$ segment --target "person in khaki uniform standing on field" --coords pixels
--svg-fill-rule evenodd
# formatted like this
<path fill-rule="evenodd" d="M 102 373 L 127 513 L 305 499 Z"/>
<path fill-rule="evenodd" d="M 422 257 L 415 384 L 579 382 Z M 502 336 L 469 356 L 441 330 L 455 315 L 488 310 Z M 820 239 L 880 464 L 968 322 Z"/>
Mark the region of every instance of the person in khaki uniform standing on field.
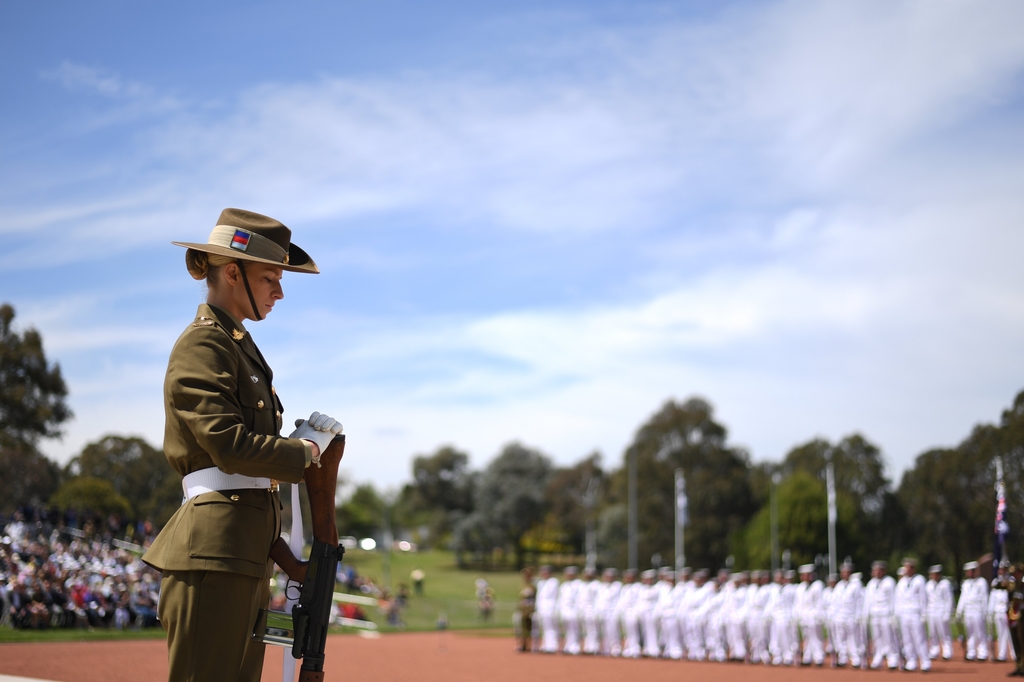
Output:
<path fill-rule="evenodd" d="M 340 423 L 318 412 L 299 422 L 289 438 L 281 437 L 283 407 L 272 384 L 273 373 L 241 322 L 262 320 L 282 297 L 282 271 L 319 273 L 317 266 L 303 250 L 290 243 L 291 230 L 272 218 L 239 209 L 224 209 L 206 244 L 185 242 L 187 271 L 197 280 L 205 280 L 209 288 L 207 303 L 200 305 L 195 319 L 182 333 L 171 352 L 164 384 L 165 433 L 163 450 L 172 467 L 183 476 L 184 500 L 142 559 L 163 573 L 158 617 L 167 632 L 170 682 L 235 681 L 257 682 L 261 678 L 264 645 L 251 640 L 259 609 L 266 608 L 269 600 L 270 548 L 279 537 L 281 504 L 277 492 L 277 481 L 300 482 L 310 462 L 318 464 L 320 454 L 341 430 Z M 304 576 L 304 565 L 281 566 L 294 578 Z"/>

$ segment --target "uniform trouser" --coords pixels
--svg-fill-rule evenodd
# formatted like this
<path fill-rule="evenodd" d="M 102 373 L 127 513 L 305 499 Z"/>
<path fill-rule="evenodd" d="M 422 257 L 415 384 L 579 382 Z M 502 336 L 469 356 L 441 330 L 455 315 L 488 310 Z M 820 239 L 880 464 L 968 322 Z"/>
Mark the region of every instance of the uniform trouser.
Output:
<path fill-rule="evenodd" d="M 777 615 L 771 620 L 769 648 L 773 665 L 784 664 L 791 664 L 793 660 L 793 651 L 795 642 L 791 619 L 783 615 Z"/>
<path fill-rule="evenodd" d="M 259 682 L 262 672 L 265 645 L 254 641 L 252 635 L 259 611 L 269 603 L 269 584 L 266 579 L 219 571 L 163 571 L 158 612 L 160 621 L 167 633 L 170 682 L 230 682 Z"/>
<path fill-rule="evenodd" d="M 724 624 L 720 617 L 717 613 L 708 617 L 705 624 L 705 642 L 708 653 L 708 658 L 721 662 L 726 660 Z"/>
<path fill-rule="evenodd" d="M 1001 661 L 1010 660 L 1014 660 L 1015 656 L 1011 643 L 1009 624 L 1006 612 L 993 614 L 993 619 L 995 627 L 995 658 Z"/>
<path fill-rule="evenodd" d="M 964 624 L 966 632 L 966 659 L 971 660 L 987 660 L 989 653 L 989 639 L 985 614 L 981 611 L 964 612 Z"/>
<path fill-rule="evenodd" d="M 802 661 L 805 665 L 810 663 L 821 664 L 824 660 L 824 650 L 821 625 L 814 617 L 809 618 L 801 618 L 800 622 L 804 645 Z"/>
<path fill-rule="evenodd" d="M 621 651 L 620 613 L 615 612 L 604 613 L 603 622 L 602 645 L 602 653 L 607 656 L 619 656 Z"/>
<path fill-rule="evenodd" d="M 575 655 L 581 653 L 580 636 L 580 624 L 577 615 L 574 611 L 564 611 L 561 615 L 562 624 L 564 631 L 564 636 L 563 653 Z"/>
<path fill-rule="evenodd" d="M 520 628 L 520 650 L 526 652 L 531 651 L 533 644 L 532 630 L 533 630 L 533 612 L 521 613 Z"/>
<path fill-rule="evenodd" d="M 628 611 L 623 614 L 622 620 L 625 633 L 624 642 L 622 650 L 622 656 L 626 657 L 635 658 L 639 657 L 641 653 L 640 640 L 640 631 L 641 625 L 639 613 Z"/>
<path fill-rule="evenodd" d="M 913 670 L 920 666 L 922 670 L 930 669 L 930 658 L 928 654 L 927 641 L 923 619 L 920 613 L 912 613 L 902 614 L 898 617 L 903 645 L 903 654 L 906 664 L 906 669 Z"/>
<path fill-rule="evenodd" d="M 891 669 L 897 667 L 899 662 L 899 650 L 895 634 L 890 616 L 871 616 L 870 620 L 871 632 L 871 640 L 873 651 L 873 656 L 871 664 L 872 669 L 880 666 L 884 657 Z"/>
<path fill-rule="evenodd" d="M 687 617 L 685 624 L 685 637 L 688 660 L 703 660 L 706 656 L 706 649 L 704 639 L 704 629 L 702 619 L 695 617 Z"/>
<path fill-rule="evenodd" d="M 750 660 L 754 663 L 758 663 L 767 662 L 768 658 L 767 647 L 767 639 L 764 618 L 760 614 L 748 616 L 746 626 L 750 644 Z"/>
<path fill-rule="evenodd" d="M 729 657 L 734 660 L 745 660 L 747 653 L 745 619 L 741 618 L 737 618 L 728 620 L 727 630 L 729 651 Z"/>
<path fill-rule="evenodd" d="M 837 662 L 841 665 L 846 665 L 848 661 L 855 667 L 860 666 L 862 653 L 859 640 L 860 626 L 854 619 L 838 618 L 833 621 L 833 629 L 832 636 L 834 649 L 837 655 Z"/>
<path fill-rule="evenodd" d="M 664 654 L 669 657 L 677 660 L 682 657 L 683 651 L 681 641 L 679 623 L 676 615 L 672 614 L 664 614 L 661 619 L 661 632 L 665 642 Z"/>
<path fill-rule="evenodd" d="M 583 617 L 584 631 L 584 639 L 583 652 L 589 654 L 597 654 L 600 650 L 600 627 L 601 623 L 597 613 L 592 611 L 586 611 Z"/>
<path fill-rule="evenodd" d="M 929 642 L 929 654 L 932 659 L 936 658 L 940 655 L 944 658 L 951 658 L 953 652 L 951 632 L 949 618 L 942 615 L 928 615 Z"/>
<path fill-rule="evenodd" d="M 1010 626 L 1011 639 L 1013 646 L 1016 661 L 1015 668 L 1018 673 L 1024 672 L 1024 641 L 1021 640 L 1024 638 L 1024 628 L 1018 621 Z"/>
<path fill-rule="evenodd" d="M 659 644 L 658 619 L 654 613 L 648 612 L 642 615 L 643 635 L 643 656 L 658 658 L 661 652 Z"/>
<path fill-rule="evenodd" d="M 542 636 L 541 647 L 541 651 L 547 653 L 554 653 L 558 651 L 559 637 L 557 614 L 552 611 L 546 611 L 539 614 Z"/>

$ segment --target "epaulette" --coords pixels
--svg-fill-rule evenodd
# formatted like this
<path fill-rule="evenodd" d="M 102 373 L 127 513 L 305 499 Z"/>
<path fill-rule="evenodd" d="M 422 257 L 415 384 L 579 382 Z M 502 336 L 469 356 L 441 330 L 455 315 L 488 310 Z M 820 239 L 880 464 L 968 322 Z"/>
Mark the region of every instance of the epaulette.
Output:
<path fill-rule="evenodd" d="M 201 316 L 194 321 L 192 325 L 194 327 L 206 327 L 213 326 L 216 324 L 215 319 Z"/>

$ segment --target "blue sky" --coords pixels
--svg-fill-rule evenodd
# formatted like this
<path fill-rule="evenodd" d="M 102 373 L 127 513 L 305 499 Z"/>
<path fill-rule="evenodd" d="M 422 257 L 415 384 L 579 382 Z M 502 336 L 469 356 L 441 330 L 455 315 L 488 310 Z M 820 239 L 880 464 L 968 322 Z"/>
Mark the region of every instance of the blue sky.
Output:
<path fill-rule="evenodd" d="M 37 327 L 66 374 L 77 419 L 45 451 L 62 462 L 106 432 L 162 438 L 161 384 L 167 353 L 204 295 L 170 240 L 203 241 L 224 206 L 249 208 L 282 219 L 322 268 L 321 276 L 286 275 L 285 300 L 267 321 L 249 327 L 272 365 L 290 418 L 324 410 L 344 422 L 350 441 L 345 467 L 352 479 L 392 486 L 408 478 L 410 457 L 451 442 L 482 465 L 513 438 L 538 447 L 566 464 L 598 448 L 615 465 L 636 429 L 665 399 L 701 394 L 755 460 L 780 458 L 794 443 L 860 431 L 882 447 L 896 476 L 929 446 L 955 444 L 975 423 L 994 420 L 1024 383 L 1018 352 L 1024 339 L 1024 248 L 1023 5 L 1015 2 L 857 2 L 853 3 L 265 3 L 261 4 L 3 3 L 0 11 L 0 299 L 15 304 L 19 325 Z"/>

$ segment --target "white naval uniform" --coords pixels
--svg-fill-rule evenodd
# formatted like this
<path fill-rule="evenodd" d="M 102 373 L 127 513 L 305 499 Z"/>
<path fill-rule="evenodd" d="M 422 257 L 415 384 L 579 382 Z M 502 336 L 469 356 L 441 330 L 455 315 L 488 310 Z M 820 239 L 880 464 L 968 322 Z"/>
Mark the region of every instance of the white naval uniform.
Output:
<path fill-rule="evenodd" d="M 748 613 L 747 602 L 750 592 L 750 587 L 746 585 L 737 585 L 725 601 L 723 616 L 726 626 L 726 637 L 728 645 L 728 655 L 730 660 L 745 661 L 747 655 L 746 634 L 746 621 Z"/>
<path fill-rule="evenodd" d="M 734 589 L 732 583 L 727 583 L 716 586 L 716 591 L 710 595 L 705 605 L 704 623 L 705 643 L 708 650 L 708 659 L 722 662 L 726 661 L 726 647 L 723 620 L 723 604 L 727 590 Z"/>
<path fill-rule="evenodd" d="M 583 580 L 577 579 L 562 582 L 558 594 L 558 611 L 564 633 L 563 653 L 577 655 L 581 652 L 578 604 L 577 604 L 583 584 Z"/>
<path fill-rule="evenodd" d="M 793 618 L 793 606 L 795 594 L 795 586 L 791 584 L 772 583 L 770 593 L 767 610 L 770 615 L 770 640 L 769 647 L 773 665 L 792 665 L 794 661 L 794 653 L 798 645 Z"/>
<path fill-rule="evenodd" d="M 642 654 L 647 657 L 654 658 L 660 658 L 661 650 L 659 634 L 659 606 L 662 602 L 662 599 L 670 593 L 673 586 L 666 581 L 659 580 L 652 584 L 644 595 L 645 600 L 641 610 L 641 620 L 643 636 L 643 645 Z"/>
<path fill-rule="evenodd" d="M 583 581 L 578 598 L 578 608 L 583 626 L 584 634 L 583 652 L 587 654 L 597 654 L 600 650 L 600 616 L 597 609 L 597 599 L 601 589 L 602 583 L 596 580 Z"/>
<path fill-rule="evenodd" d="M 864 650 L 861 635 L 862 631 L 861 624 L 864 589 L 859 580 L 852 578 L 841 581 L 834 588 L 832 597 L 833 643 L 837 656 L 837 661 L 840 666 L 845 666 L 848 662 L 854 667 L 860 667 Z"/>
<path fill-rule="evenodd" d="M 1010 637 L 1010 630 L 1007 612 L 1009 603 L 1009 594 L 1007 590 L 994 588 L 989 592 L 988 609 L 989 619 L 993 622 L 995 633 L 995 646 L 994 657 L 999 661 L 1016 660 Z"/>
<path fill-rule="evenodd" d="M 804 665 L 808 665 L 812 662 L 817 665 L 822 665 L 824 661 L 824 649 L 821 630 L 822 612 L 822 594 L 824 586 L 822 582 L 817 580 L 810 582 L 802 582 L 797 585 L 794 606 L 794 612 L 802 631 L 804 647 L 802 661 Z"/>
<path fill-rule="evenodd" d="M 685 609 L 686 640 L 687 656 L 688 660 L 704 661 L 707 655 L 707 648 L 704 636 L 704 620 L 706 613 L 706 606 L 708 601 L 715 593 L 714 581 L 709 580 L 702 586 L 694 588 L 689 594 L 689 598 L 684 604 Z"/>
<path fill-rule="evenodd" d="M 894 607 L 902 637 L 905 669 L 909 671 L 916 670 L 919 665 L 923 672 L 931 668 L 931 661 L 927 648 L 927 638 L 924 625 L 924 619 L 927 612 L 926 582 L 924 577 L 918 574 L 903 576 L 896 585 L 894 596 Z"/>
<path fill-rule="evenodd" d="M 961 593 L 956 612 L 964 623 L 966 634 L 966 660 L 987 660 L 989 653 L 989 639 L 986 620 L 986 614 L 988 602 L 988 583 L 983 577 L 971 579 L 965 579 L 962 584 Z"/>
<path fill-rule="evenodd" d="M 941 655 L 946 660 L 952 658 L 953 650 L 950 623 L 953 612 L 953 602 L 952 587 L 948 579 L 941 577 L 939 581 L 929 580 L 926 585 L 928 627 L 929 631 L 929 655 L 933 660 Z"/>
<path fill-rule="evenodd" d="M 617 606 L 622 585 L 618 580 L 608 583 L 601 582 L 597 596 L 595 608 L 600 620 L 602 633 L 601 653 L 606 656 L 618 656 L 621 652 L 621 636 Z"/>
<path fill-rule="evenodd" d="M 893 629 L 895 580 L 887 575 L 880 579 L 874 577 L 869 581 L 865 591 L 864 608 L 865 617 L 870 626 L 873 655 L 870 665 L 874 669 L 880 668 L 884 657 L 890 668 L 895 669 L 899 663 L 899 653 L 895 633 Z"/>
<path fill-rule="evenodd" d="M 646 587 L 638 582 L 624 584 L 620 593 L 618 604 L 619 615 L 624 635 L 620 654 L 625 657 L 639 657 L 640 653 L 638 616 L 636 605 L 640 598 L 642 589 Z"/>
<path fill-rule="evenodd" d="M 537 584 L 537 594 L 535 600 L 535 606 L 540 622 L 542 636 L 541 651 L 545 653 L 557 653 L 559 644 L 559 634 L 557 609 L 559 588 L 559 580 L 553 576 L 547 579 L 540 579 Z"/>
<path fill-rule="evenodd" d="M 688 585 L 693 584 L 689 581 L 680 581 L 675 584 L 670 592 L 661 611 L 661 629 L 664 639 L 664 656 L 676 660 L 682 659 L 684 652 L 683 643 L 684 637 L 683 629 L 684 623 L 680 618 L 682 602 L 688 591 Z"/>
<path fill-rule="evenodd" d="M 750 584 L 747 590 L 747 621 L 746 626 L 749 639 L 750 661 L 754 663 L 769 663 L 766 608 L 770 595 L 770 585 L 764 585 Z"/>

